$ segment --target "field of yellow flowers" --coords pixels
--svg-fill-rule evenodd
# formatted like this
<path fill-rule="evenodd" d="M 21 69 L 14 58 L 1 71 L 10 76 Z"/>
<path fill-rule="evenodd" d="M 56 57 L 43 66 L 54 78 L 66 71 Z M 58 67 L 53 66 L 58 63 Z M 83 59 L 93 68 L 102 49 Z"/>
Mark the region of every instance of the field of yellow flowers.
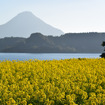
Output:
<path fill-rule="evenodd" d="M 84 59 L 75 59 L 55 60 L 44 60 L 42 61 L 38 60 L 18 61 L 0 61 L 0 105 L 105 105 L 105 59 L 101 58 L 91 59 L 82 58 Z"/>

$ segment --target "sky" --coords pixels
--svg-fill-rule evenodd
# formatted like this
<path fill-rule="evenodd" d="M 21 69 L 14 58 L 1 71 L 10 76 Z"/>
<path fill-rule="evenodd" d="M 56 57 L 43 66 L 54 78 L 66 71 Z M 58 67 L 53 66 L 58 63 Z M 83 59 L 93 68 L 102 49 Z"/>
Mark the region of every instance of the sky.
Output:
<path fill-rule="evenodd" d="M 1 25 L 7 22 L 18 14 L 25 11 L 29 11 L 33 13 L 34 15 L 38 17 L 45 22 L 61 30 L 66 33 L 73 32 L 71 33 L 78 32 L 105 32 L 105 0 L 0 0 L 0 25 Z"/>

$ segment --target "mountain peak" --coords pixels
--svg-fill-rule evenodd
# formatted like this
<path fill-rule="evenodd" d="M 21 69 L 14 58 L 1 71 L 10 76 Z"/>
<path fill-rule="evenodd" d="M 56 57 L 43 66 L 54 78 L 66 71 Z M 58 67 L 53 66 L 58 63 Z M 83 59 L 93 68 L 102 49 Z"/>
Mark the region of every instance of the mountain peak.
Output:
<path fill-rule="evenodd" d="M 29 34 L 36 33 L 41 33 L 45 35 L 49 35 L 60 36 L 62 34 L 64 34 L 62 31 L 46 23 L 42 20 L 35 16 L 32 12 L 26 11 L 24 12 L 22 12 L 20 13 L 8 22 L 5 24 L 0 26 L 0 38 L 7 37 L 12 37 L 10 36 L 17 37 L 28 37 L 31 35 Z"/>
<path fill-rule="evenodd" d="M 35 18 L 35 16 L 32 12 L 28 11 L 25 11 L 20 13 L 16 16 L 34 16 Z"/>
<path fill-rule="evenodd" d="M 39 20 L 38 19 L 32 12 L 27 11 L 23 12 L 22 12 L 18 14 L 12 19 L 8 22 L 15 21 L 16 22 L 17 21 L 21 22 L 22 21 L 26 21 L 28 24 L 29 20 L 31 23 L 32 19 L 34 22 L 35 19 Z"/>

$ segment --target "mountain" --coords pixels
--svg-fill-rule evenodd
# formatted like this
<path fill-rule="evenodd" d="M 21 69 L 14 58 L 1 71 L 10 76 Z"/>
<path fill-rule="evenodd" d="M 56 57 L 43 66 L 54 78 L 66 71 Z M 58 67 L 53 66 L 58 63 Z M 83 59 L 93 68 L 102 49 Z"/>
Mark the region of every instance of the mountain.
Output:
<path fill-rule="evenodd" d="M 30 34 L 33 33 L 39 32 L 45 35 L 53 35 L 57 36 L 55 35 L 61 36 L 59 35 L 64 34 L 62 31 L 56 28 L 52 27 L 52 26 L 47 24 L 43 21 L 37 17 L 35 16 L 30 12 L 23 12 L 19 14 L 8 22 L 6 24 L 0 25 L 0 38 L 7 37 L 12 37 L 10 36 L 17 37 L 29 37 Z"/>
<path fill-rule="evenodd" d="M 103 47 L 101 45 L 104 40 L 105 42 L 105 33 L 69 33 L 59 36 L 46 36 L 40 33 L 34 33 L 29 36 L 31 37 L 25 38 L 19 38 L 15 37 L 1 38 L 0 41 L 0 52 L 10 52 L 27 53 L 101 53 L 103 51 Z"/>

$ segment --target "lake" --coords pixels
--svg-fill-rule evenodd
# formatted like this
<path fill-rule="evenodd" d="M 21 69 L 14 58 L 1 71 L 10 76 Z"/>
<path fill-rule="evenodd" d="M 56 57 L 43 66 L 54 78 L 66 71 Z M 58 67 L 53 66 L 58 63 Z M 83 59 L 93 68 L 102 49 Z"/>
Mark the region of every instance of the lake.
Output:
<path fill-rule="evenodd" d="M 58 60 L 63 59 L 78 58 L 100 58 L 100 55 L 102 54 L 98 53 L 0 53 L 0 58 L 1 62 L 3 60 L 27 60 L 32 59 L 47 60 L 51 60 L 55 59 Z"/>

